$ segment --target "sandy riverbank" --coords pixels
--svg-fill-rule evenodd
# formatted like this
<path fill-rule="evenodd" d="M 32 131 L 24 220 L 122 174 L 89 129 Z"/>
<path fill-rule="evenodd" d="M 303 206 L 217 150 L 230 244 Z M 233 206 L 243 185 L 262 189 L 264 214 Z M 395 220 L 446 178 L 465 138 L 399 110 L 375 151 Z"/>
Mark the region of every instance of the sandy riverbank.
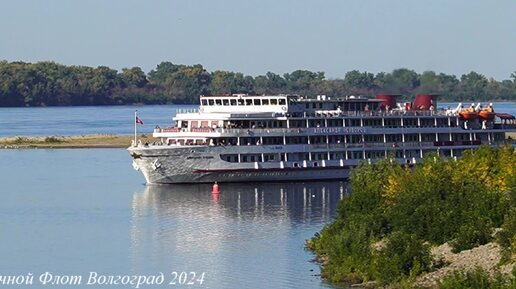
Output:
<path fill-rule="evenodd" d="M 492 242 L 484 245 L 479 246 L 469 250 L 465 250 L 454 254 L 450 245 L 446 243 L 440 246 L 432 248 L 432 256 L 435 262 L 443 263 L 446 265 L 437 270 L 418 277 L 415 284 L 426 288 L 436 288 L 438 284 L 444 277 L 452 275 L 455 272 L 472 272 L 478 268 L 481 268 L 492 276 L 498 273 L 506 275 L 510 275 L 516 263 L 510 262 L 500 265 L 502 255 L 500 246 L 496 243 Z"/>
<path fill-rule="evenodd" d="M 65 136 L 22 136 L 4 137 L 0 138 L 0 148 L 125 148 L 129 147 L 134 137 L 133 135 L 93 134 L 95 135 Z M 156 139 L 149 135 L 139 135 L 138 137 L 143 143 L 148 142 L 150 143 L 155 141 Z"/>

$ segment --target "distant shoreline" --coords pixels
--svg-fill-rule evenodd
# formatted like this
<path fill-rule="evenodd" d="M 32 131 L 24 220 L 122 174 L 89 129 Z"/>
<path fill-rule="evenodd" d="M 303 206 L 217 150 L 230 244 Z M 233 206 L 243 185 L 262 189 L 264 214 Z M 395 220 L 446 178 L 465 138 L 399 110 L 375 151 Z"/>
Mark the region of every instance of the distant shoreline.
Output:
<path fill-rule="evenodd" d="M 62 148 L 126 148 L 130 146 L 131 142 L 134 138 L 134 135 L 101 134 L 93 134 L 89 135 L 65 136 L 18 136 L 0 137 L 0 149 L 19 149 L 42 148 L 53 148 L 57 149 Z M 153 142 L 156 140 L 149 135 L 140 134 L 137 138 L 143 142 Z"/>

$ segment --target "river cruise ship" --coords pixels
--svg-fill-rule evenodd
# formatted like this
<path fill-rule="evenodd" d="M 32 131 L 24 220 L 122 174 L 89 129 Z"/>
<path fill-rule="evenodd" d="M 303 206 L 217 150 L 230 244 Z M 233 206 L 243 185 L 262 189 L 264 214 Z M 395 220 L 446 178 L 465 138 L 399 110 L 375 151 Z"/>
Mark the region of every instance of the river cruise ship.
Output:
<path fill-rule="evenodd" d="M 426 153 L 436 153 L 442 156 L 454 158 L 459 157 L 467 150 L 475 149 L 482 145 L 496 146 L 511 141 L 508 132 L 516 132 L 516 123 L 514 116 L 496 111 L 491 104 L 475 104 L 446 109 L 437 109 L 436 95 L 418 95 L 412 103 L 398 104 L 395 95 L 379 95 L 374 98 L 354 97 L 331 98 L 326 96 L 304 97 L 293 95 L 263 95 L 257 96 L 236 94 L 219 96 L 201 96 L 199 109 L 189 111 L 178 111 L 173 119 L 173 125 L 169 127 L 156 127 L 152 135 L 158 140 L 153 143 L 142 143 L 136 139 L 128 150 L 133 159 L 133 167 L 142 172 L 148 184 L 220 182 L 273 181 L 298 181 L 348 178 L 350 169 L 362 162 L 374 162 L 382 158 L 391 158 L 402 164 L 415 165 Z"/>

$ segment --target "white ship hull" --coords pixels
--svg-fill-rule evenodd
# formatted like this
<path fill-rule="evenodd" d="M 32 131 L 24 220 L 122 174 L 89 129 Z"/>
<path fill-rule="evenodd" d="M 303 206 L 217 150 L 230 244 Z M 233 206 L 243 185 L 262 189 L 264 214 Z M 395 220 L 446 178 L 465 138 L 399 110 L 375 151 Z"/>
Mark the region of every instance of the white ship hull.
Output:
<path fill-rule="evenodd" d="M 311 180 L 348 179 L 351 165 L 345 165 L 341 162 L 325 162 L 323 167 L 320 161 L 318 167 L 313 167 L 313 162 L 309 163 L 310 167 L 293 167 L 294 162 L 263 164 L 248 163 L 244 164 L 236 164 L 223 161 L 218 158 L 218 153 L 205 152 L 201 154 L 193 152 L 191 148 L 187 150 L 180 148 L 165 148 L 158 150 L 154 149 L 136 148 L 130 147 L 129 151 L 133 158 L 135 169 L 141 171 L 147 183 L 152 184 L 195 183 L 234 182 L 254 182 Z"/>

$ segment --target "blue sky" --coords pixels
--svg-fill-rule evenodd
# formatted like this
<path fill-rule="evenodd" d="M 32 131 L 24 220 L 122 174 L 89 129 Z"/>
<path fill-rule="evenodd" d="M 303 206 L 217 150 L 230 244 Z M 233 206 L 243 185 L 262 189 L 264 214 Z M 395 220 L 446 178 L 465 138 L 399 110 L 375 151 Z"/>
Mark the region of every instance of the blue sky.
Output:
<path fill-rule="evenodd" d="M 181 64 L 203 64 L 208 71 L 219 70 L 237 71 L 255 76 L 269 71 L 281 74 L 299 69 L 325 72 L 328 78 L 342 78 L 346 72 L 355 69 L 372 72 L 391 71 L 396 68 L 405 67 L 421 72 L 428 70 L 459 75 L 473 70 L 498 80 L 509 79 L 511 73 L 516 71 L 516 0 L 483 1 L 451 0 L 418 1 L 412 0 L 259 0 L 186 0 L 182 1 L 122 0 L 0 0 L 0 59 L 31 62 L 50 60 L 69 65 L 108 66 L 118 69 L 140 65 L 147 73 L 163 60 Z"/>

